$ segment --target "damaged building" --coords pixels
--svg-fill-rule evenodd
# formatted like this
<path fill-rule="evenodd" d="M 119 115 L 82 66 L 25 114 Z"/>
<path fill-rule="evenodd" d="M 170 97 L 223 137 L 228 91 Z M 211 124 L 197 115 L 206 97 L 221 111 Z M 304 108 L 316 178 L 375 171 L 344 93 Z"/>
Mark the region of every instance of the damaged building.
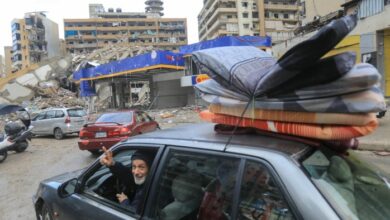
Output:
<path fill-rule="evenodd" d="M 89 100 L 91 111 L 98 111 L 108 108 L 114 109 L 139 108 L 158 108 L 181 107 L 191 105 L 202 105 L 203 103 L 197 95 L 192 86 L 196 84 L 208 79 L 207 75 L 200 72 L 192 60 L 191 54 L 196 51 L 215 47 L 228 46 L 255 46 L 268 52 L 271 45 L 271 37 L 243 36 L 227 36 L 211 40 L 184 46 L 180 48 L 180 53 L 176 53 L 169 51 L 162 51 L 158 50 L 94 67 L 84 68 L 77 71 L 73 74 L 73 79 L 80 84 L 80 95 Z"/>
<path fill-rule="evenodd" d="M 181 87 L 180 80 L 184 73 L 184 60 L 181 55 L 173 52 L 157 50 L 151 52 L 93 67 L 81 69 L 73 74 L 73 79 L 80 84 L 80 95 L 89 100 L 89 109 L 92 111 L 98 111 L 109 108 L 115 109 L 138 108 L 161 108 L 187 106 L 188 93 L 192 93 L 192 88 L 187 88 Z"/>
<path fill-rule="evenodd" d="M 58 31 L 58 25 L 54 22 L 47 18 L 43 12 L 32 12 L 30 13 L 26 13 L 23 19 L 14 19 L 12 22 L 12 38 L 13 42 L 12 49 L 12 72 L 14 72 L 29 67 L 33 64 L 38 63 L 51 58 L 56 57 L 61 55 L 60 50 L 60 41 Z"/>
<path fill-rule="evenodd" d="M 186 18 L 161 18 L 162 14 L 162 1 L 153 0 L 145 1 L 146 7 L 146 12 L 123 12 L 121 8 L 114 9 L 110 7 L 107 12 L 102 4 L 89 4 L 90 18 L 80 19 L 64 19 L 65 40 L 67 52 L 76 54 L 89 53 L 97 49 L 113 44 L 125 46 L 139 46 L 144 47 L 151 46 L 165 50 L 178 51 L 179 47 L 187 44 L 187 22 Z"/>

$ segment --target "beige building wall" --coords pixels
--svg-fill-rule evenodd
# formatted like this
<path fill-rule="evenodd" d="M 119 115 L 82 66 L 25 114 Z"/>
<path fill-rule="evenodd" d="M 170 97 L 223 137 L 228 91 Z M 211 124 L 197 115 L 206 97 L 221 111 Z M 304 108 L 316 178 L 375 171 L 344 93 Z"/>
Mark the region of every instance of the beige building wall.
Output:
<path fill-rule="evenodd" d="M 313 21 L 316 16 L 324 16 L 332 12 L 344 9 L 340 6 L 345 3 L 345 0 L 304 0 L 304 14 L 302 22 L 303 25 Z"/>
<path fill-rule="evenodd" d="M 12 47 L 10 46 L 6 46 L 5 48 L 4 46 L 5 62 L 5 71 L 7 75 L 11 74 L 12 72 Z"/>
<path fill-rule="evenodd" d="M 276 43 L 288 39 L 293 36 L 293 30 L 300 26 L 300 14 L 301 8 L 299 4 L 299 0 L 295 1 L 294 0 L 283 2 L 275 0 L 270 0 L 266 1 L 262 0 L 227 0 L 223 1 L 205 0 L 203 7 L 198 16 L 199 26 L 199 37 L 200 41 L 209 40 L 213 39 L 219 36 L 241 36 L 245 35 L 254 36 L 271 36 L 273 43 Z"/>
<path fill-rule="evenodd" d="M 31 67 L 33 64 L 41 62 L 49 58 L 60 56 L 60 44 L 58 28 L 57 24 L 49 19 L 41 12 L 33 12 L 29 13 L 25 13 L 24 19 L 14 19 L 11 24 L 12 30 L 13 45 L 12 50 L 12 72 Z M 16 35 L 20 35 L 17 39 Z"/>
<path fill-rule="evenodd" d="M 90 18 L 88 19 L 64 19 L 64 29 L 65 33 L 72 33 L 65 36 L 66 51 L 70 53 L 77 53 L 75 54 L 90 52 L 96 49 L 105 47 L 111 44 L 120 44 L 124 46 L 144 46 L 142 47 L 152 46 L 159 49 L 167 50 L 178 51 L 180 46 L 188 45 L 187 26 L 187 18 Z"/>
<path fill-rule="evenodd" d="M 65 40 L 61 39 L 60 42 L 60 54 L 63 56 L 67 55 L 66 54 L 66 45 Z"/>
<path fill-rule="evenodd" d="M 5 65 L 4 58 L 1 54 L 0 56 L 0 78 L 4 78 L 6 76 L 5 71 Z"/>

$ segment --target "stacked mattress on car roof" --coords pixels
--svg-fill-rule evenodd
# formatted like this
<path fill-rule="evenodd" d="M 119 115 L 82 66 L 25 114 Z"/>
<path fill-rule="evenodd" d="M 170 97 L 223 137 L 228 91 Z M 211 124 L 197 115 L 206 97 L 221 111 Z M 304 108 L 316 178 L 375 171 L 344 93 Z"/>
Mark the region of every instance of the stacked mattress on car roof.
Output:
<path fill-rule="evenodd" d="M 242 127 L 248 127 L 273 132 L 323 140 L 347 140 L 366 135 L 374 131 L 378 125 L 375 113 L 385 109 L 384 97 L 379 86 L 381 76 L 375 67 L 366 63 L 355 64 L 356 56 L 352 51 L 322 58 L 334 47 L 356 26 L 356 15 L 350 15 L 334 21 L 325 26 L 309 39 L 300 43 L 288 51 L 278 60 L 267 53 L 254 47 L 221 47 L 198 51 L 193 54 L 193 59 L 203 73 L 207 74 L 212 78 L 196 85 L 203 99 L 210 104 L 209 109 L 200 113 L 200 118 L 214 123 Z"/>

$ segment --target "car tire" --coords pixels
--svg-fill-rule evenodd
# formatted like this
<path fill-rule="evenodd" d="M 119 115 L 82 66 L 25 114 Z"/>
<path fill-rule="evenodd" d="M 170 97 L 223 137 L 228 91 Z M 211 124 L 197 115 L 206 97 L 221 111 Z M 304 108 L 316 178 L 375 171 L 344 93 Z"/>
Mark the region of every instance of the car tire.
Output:
<path fill-rule="evenodd" d="M 88 150 L 92 155 L 97 156 L 101 155 L 102 153 L 101 154 L 100 150 Z"/>
<path fill-rule="evenodd" d="M 54 218 L 53 219 L 53 214 L 51 212 L 49 208 L 46 204 L 45 202 L 42 207 L 41 214 L 41 219 L 44 220 L 53 220 Z"/>
<path fill-rule="evenodd" d="M 54 131 L 54 135 L 55 139 L 59 140 L 63 139 L 64 135 L 63 130 L 62 132 L 61 128 L 55 128 Z"/>
<path fill-rule="evenodd" d="M 6 151 L 1 153 L 0 154 L 0 163 L 2 163 L 7 157 L 8 153 Z"/>
<path fill-rule="evenodd" d="M 25 141 L 18 143 L 19 144 L 15 147 L 15 151 L 18 153 L 20 153 L 26 150 L 28 146 L 28 142 L 26 141 Z"/>

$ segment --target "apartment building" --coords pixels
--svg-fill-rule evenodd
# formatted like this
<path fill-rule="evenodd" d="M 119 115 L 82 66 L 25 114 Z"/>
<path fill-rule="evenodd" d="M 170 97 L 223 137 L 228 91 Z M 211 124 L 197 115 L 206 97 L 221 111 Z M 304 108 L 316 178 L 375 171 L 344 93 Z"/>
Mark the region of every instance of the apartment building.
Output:
<path fill-rule="evenodd" d="M 347 1 L 345 0 L 325 0 L 327 1 L 321 0 L 303 0 L 302 3 L 302 25 L 304 25 L 329 14 L 336 11 L 343 10 L 342 4 L 343 4 Z"/>
<path fill-rule="evenodd" d="M 60 43 L 58 31 L 58 25 L 54 22 L 47 18 L 43 12 L 32 12 L 30 13 L 26 13 L 23 19 L 14 19 L 12 22 L 12 38 L 13 42 L 12 51 L 12 71 L 16 71 L 21 69 L 26 68 L 35 63 L 38 63 L 46 59 L 58 56 L 60 55 Z"/>
<path fill-rule="evenodd" d="M 70 53 L 87 53 L 99 48 L 102 48 L 111 44 L 121 44 L 125 46 L 152 46 L 159 49 L 166 50 L 178 51 L 180 46 L 187 45 L 188 41 L 187 32 L 187 20 L 184 18 L 162 18 L 163 12 L 162 1 L 158 0 L 146 0 L 145 12 L 124 12 L 119 8 L 116 9 L 110 8 L 106 11 L 102 4 L 89 4 L 90 14 L 90 18 L 82 19 L 64 19 L 64 24 L 66 51 Z"/>
<path fill-rule="evenodd" d="M 204 4 L 202 9 L 198 16 L 199 30 L 199 37 L 200 41 L 209 40 L 221 36 L 242 36 L 246 35 L 255 36 L 270 36 L 273 43 L 278 43 L 293 36 L 293 30 L 300 26 L 300 13 L 301 9 L 299 0 L 203 0 Z"/>

